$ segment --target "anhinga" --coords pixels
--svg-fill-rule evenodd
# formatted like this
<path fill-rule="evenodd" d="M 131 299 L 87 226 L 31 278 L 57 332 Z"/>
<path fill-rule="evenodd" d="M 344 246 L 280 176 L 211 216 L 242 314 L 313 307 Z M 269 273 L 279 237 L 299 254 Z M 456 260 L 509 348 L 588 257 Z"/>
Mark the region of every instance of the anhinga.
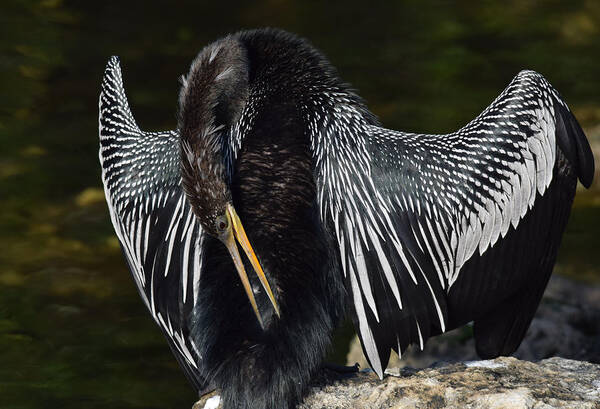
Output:
<path fill-rule="evenodd" d="M 569 214 L 578 178 L 587 188 L 594 173 L 593 156 L 582 129 L 557 92 L 538 72 L 522 71 L 483 113 L 458 131 L 444 135 L 411 134 L 382 128 L 359 97 L 341 80 L 326 58 L 305 41 L 285 32 L 268 29 L 235 33 L 204 48 L 193 62 L 189 74 L 182 78 L 177 131 L 143 132 L 136 126 L 125 96 L 118 59 L 112 56 L 105 71 L 100 98 L 100 163 L 112 222 L 141 296 L 195 388 L 218 387 L 225 408 L 290 408 L 300 401 L 308 383 L 322 361 L 334 329 L 349 307 L 371 368 L 381 377 L 392 349 L 402 352 L 411 342 L 422 346 L 432 336 L 473 321 L 477 352 L 484 358 L 511 354 L 519 346 L 543 294 Z"/>

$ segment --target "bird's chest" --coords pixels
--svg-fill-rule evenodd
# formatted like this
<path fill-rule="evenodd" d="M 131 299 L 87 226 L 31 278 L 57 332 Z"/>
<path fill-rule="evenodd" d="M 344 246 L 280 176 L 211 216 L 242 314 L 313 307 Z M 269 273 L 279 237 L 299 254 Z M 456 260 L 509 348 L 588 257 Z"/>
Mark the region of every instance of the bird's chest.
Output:
<path fill-rule="evenodd" d="M 328 255 L 316 205 L 316 190 L 308 141 L 294 125 L 293 121 L 285 121 L 276 125 L 276 131 L 269 129 L 259 129 L 246 137 L 238 154 L 230 188 L 234 205 L 251 243 L 279 302 L 284 309 L 304 298 L 314 296 L 321 288 L 323 271 Z M 247 298 L 243 291 L 234 266 L 221 244 L 209 241 L 205 252 L 207 259 L 204 265 L 205 275 L 228 283 L 223 286 L 209 286 L 214 290 L 212 296 L 217 304 L 224 302 L 223 309 L 228 312 L 234 321 L 241 318 L 255 324 Z M 264 315 L 263 319 L 267 325 L 274 312 L 262 286 L 255 275 L 250 272 L 249 276 L 259 308 Z M 254 271 L 248 262 L 244 260 L 248 272 Z"/>

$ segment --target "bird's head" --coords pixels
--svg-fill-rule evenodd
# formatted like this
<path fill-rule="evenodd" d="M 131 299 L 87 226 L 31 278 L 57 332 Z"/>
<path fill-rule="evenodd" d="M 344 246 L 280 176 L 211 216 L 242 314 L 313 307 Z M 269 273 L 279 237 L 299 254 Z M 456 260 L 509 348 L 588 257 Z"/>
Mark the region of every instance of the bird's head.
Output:
<path fill-rule="evenodd" d="M 182 78 L 179 113 L 180 151 L 182 185 L 194 213 L 205 231 L 222 242 L 228 249 L 257 318 L 262 326 L 262 320 L 238 250 L 237 243 L 242 247 L 267 293 L 278 316 L 279 308 L 258 259 L 255 254 L 233 205 L 226 162 L 226 149 L 227 139 L 232 127 L 239 119 L 248 97 L 248 65 L 245 50 L 239 42 L 228 37 L 205 48 L 192 63 L 189 74 Z"/>

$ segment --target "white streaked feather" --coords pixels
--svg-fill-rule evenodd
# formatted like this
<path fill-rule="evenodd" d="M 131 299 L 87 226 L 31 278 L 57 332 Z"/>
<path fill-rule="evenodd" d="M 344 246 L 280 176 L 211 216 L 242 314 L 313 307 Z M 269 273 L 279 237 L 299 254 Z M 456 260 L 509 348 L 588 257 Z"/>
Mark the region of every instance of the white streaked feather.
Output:
<path fill-rule="evenodd" d="M 371 225 L 367 224 L 367 231 L 375 249 L 380 263 L 382 267 L 385 276 L 400 309 L 402 309 L 402 304 L 399 289 L 388 260 L 384 253 L 382 248 L 378 237 L 370 226 Z"/>
<path fill-rule="evenodd" d="M 508 198 L 513 196 L 512 187 L 509 183 L 503 180 L 502 185 L 503 190 L 505 193 L 505 197 L 507 197 L 507 201 L 502 210 L 502 223 L 500 232 L 502 237 L 505 237 L 506 234 L 510 225 L 510 221 L 512 220 L 513 202 Z"/>
<path fill-rule="evenodd" d="M 174 230 L 171 231 L 170 238 L 168 235 L 167 255 L 164 273 L 164 277 L 167 277 L 169 271 L 172 253 L 173 253 L 175 241 L 177 235 L 176 233 L 178 229 L 179 223 L 181 219 L 177 219 L 177 220 L 174 225 Z"/>
<path fill-rule="evenodd" d="M 512 215 L 511 222 L 513 227 L 516 228 L 519 221 L 522 210 L 523 204 L 521 195 L 522 191 L 519 183 L 524 181 L 520 180 L 519 173 L 514 172 L 511 176 L 512 194 Z M 525 183 L 529 183 L 526 180 Z"/>
<path fill-rule="evenodd" d="M 165 241 L 169 240 L 172 235 L 172 230 L 175 224 L 177 224 L 178 225 L 181 219 L 180 214 L 179 214 L 181 206 L 182 206 L 185 199 L 186 198 L 182 195 L 178 201 L 175 209 L 171 218 L 171 220 L 165 236 Z"/>
<path fill-rule="evenodd" d="M 460 269 L 465 261 L 466 249 L 467 244 L 467 240 L 461 239 L 458 238 L 458 235 L 455 235 L 453 231 L 452 239 L 454 240 L 456 236 L 457 245 L 456 243 L 455 261 L 456 269 L 456 270 L 460 270 Z M 466 220 L 466 217 L 463 219 Z"/>
<path fill-rule="evenodd" d="M 353 298 L 359 324 L 359 330 L 362 336 L 363 344 L 364 349 L 374 370 L 381 379 L 383 378 L 383 370 L 376 344 L 370 327 L 366 315 L 362 299 L 362 292 L 359 286 L 351 265 L 349 263 L 349 272 L 351 283 Z"/>
<path fill-rule="evenodd" d="M 541 194 L 543 193 L 545 180 L 546 168 L 546 162 L 544 152 L 540 142 L 538 138 L 533 137 L 528 139 L 527 144 L 535 159 L 536 181 L 537 190 Z"/>
<path fill-rule="evenodd" d="M 200 282 L 201 260 L 201 251 L 202 241 L 201 237 L 202 232 L 199 223 L 197 223 L 196 232 L 196 240 L 194 245 L 193 268 L 193 275 L 192 273 L 193 281 L 193 301 L 195 307 L 198 302 L 199 286 Z"/>
<path fill-rule="evenodd" d="M 152 217 L 148 216 L 145 221 L 144 237 L 144 241 L 143 248 L 144 249 L 143 256 L 145 258 L 147 254 L 149 240 L 149 236 L 151 223 Z"/>
<path fill-rule="evenodd" d="M 441 260 L 442 258 L 439 252 L 435 253 L 433 251 L 431 245 L 430 245 L 424 230 L 420 222 L 417 222 L 422 237 L 428 252 L 433 262 L 435 270 L 436 270 L 440 284 L 443 290 L 445 288 L 445 284 L 442 272 L 439 266 L 438 260 Z M 426 218 L 428 224 L 430 219 Z M 435 238 L 432 239 L 435 240 Z"/>
<path fill-rule="evenodd" d="M 494 203 L 495 210 L 494 215 L 493 225 L 490 240 L 490 247 L 494 246 L 499 238 L 501 230 L 503 220 L 502 219 L 502 211 L 498 203 Z"/>
<path fill-rule="evenodd" d="M 422 276 L 427 285 L 428 288 L 431 294 L 431 297 L 434 303 L 435 307 L 438 317 L 442 333 L 445 332 L 446 327 L 443 315 L 438 301 L 436 297 L 432 287 L 425 273 L 421 270 Z M 448 285 L 451 286 L 451 284 Z"/>
<path fill-rule="evenodd" d="M 194 229 L 190 228 L 185 235 L 185 241 L 183 249 L 182 277 L 181 284 L 182 289 L 183 293 L 183 303 L 186 303 L 187 295 L 189 270 L 188 269 L 189 258 L 189 254 L 191 246 L 191 240 L 193 236 Z M 191 209 L 188 213 L 192 214 Z"/>
<path fill-rule="evenodd" d="M 377 321 L 379 321 L 379 317 L 373 293 L 371 287 L 364 255 L 362 246 L 359 237 L 355 235 L 354 241 L 356 248 L 355 256 L 356 270 L 357 271 L 361 287 L 367 301 L 367 302 Z"/>
<path fill-rule="evenodd" d="M 479 252 L 481 256 L 488 247 L 491 241 L 492 232 L 494 219 L 495 219 L 495 212 L 496 206 L 492 201 L 488 201 L 486 204 L 487 218 L 481 222 L 483 226 L 482 231 L 481 240 L 479 244 Z"/>
<path fill-rule="evenodd" d="M 482 230 L 481 225 L 479 218 L 475 212 L 470 213 L 469 222 L 465 236 L 462 240 L 466 241 L 465 242 L 465 249 L 463 258 L 463 262 L 469 260 L 479 245 L 479 241 L 481 237 Z M 456 268 L 460 271 L 460 267 Z"/>
<path fill-rule="evenodd" d="M 417 320 L 415 320 L 415 323 L 417 328 L 419 340 L 419 346 L 421 351 L 423 351 L 424 347 L 424 342 L 420 327 L 420 326 Z M 401 348 L 399 348 L 399 351 L 401 351 Z"/>

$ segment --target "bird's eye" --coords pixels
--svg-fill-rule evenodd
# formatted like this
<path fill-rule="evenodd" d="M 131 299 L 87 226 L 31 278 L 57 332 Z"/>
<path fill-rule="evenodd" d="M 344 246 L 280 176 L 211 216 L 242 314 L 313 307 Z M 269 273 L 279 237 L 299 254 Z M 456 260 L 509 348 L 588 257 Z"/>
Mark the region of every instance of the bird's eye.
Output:
<path fill-rule="evenodd" d="M 219 233 L 223 233 L 227 228 L 229 223 L 227 218 L 223 216 L 216 218 L 216 226 L 217 230 Z"/>

